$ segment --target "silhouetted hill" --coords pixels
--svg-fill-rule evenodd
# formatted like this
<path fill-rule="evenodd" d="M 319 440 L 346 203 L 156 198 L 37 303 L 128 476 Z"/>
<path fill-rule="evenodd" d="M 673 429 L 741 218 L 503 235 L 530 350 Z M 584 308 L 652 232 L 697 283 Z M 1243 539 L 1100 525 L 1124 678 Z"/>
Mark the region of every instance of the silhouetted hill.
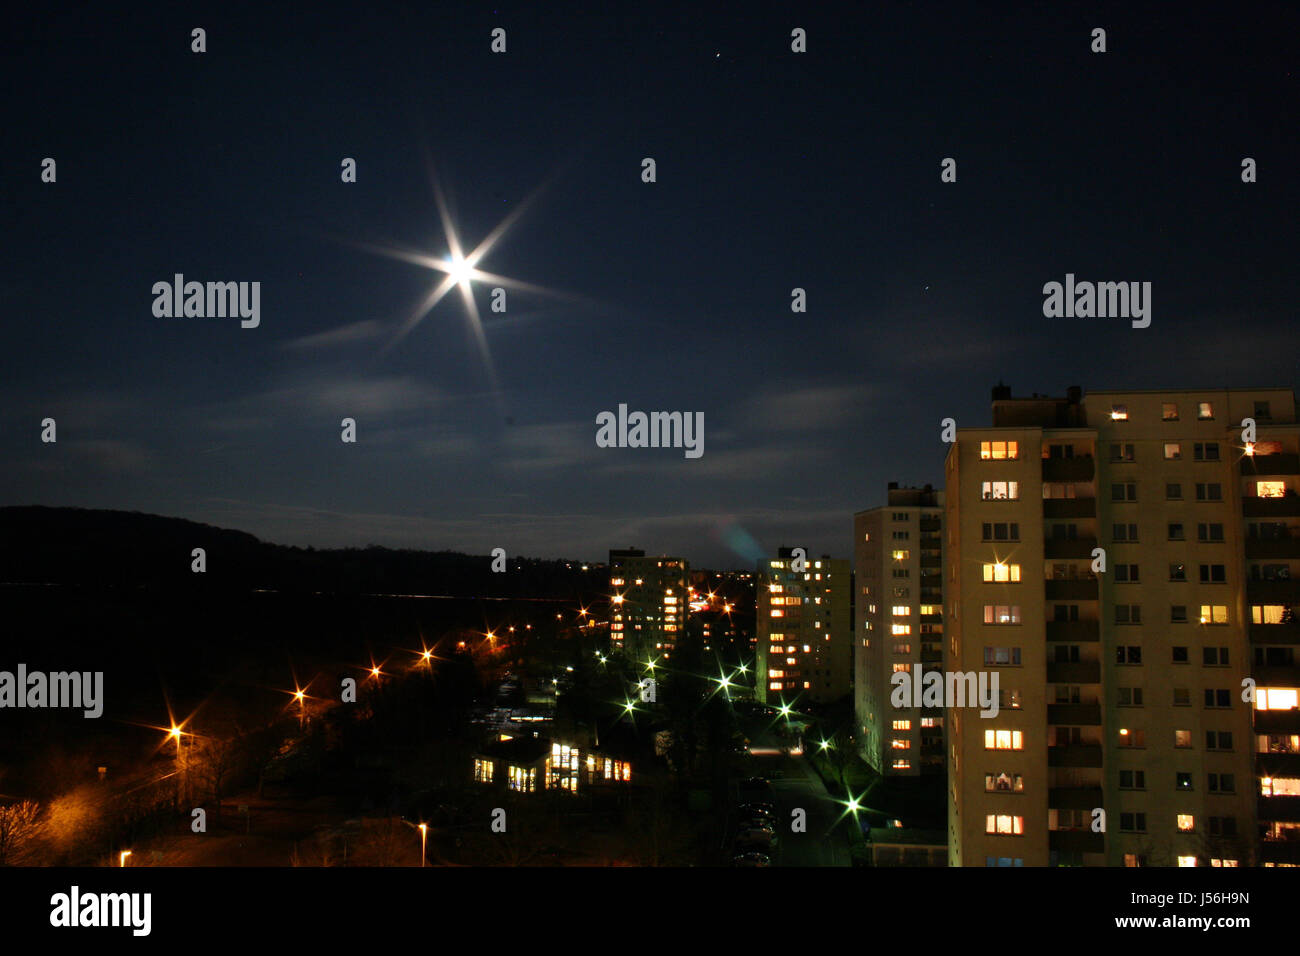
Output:
<path fill-rule="evenodd" d="M 255 589 L 352 594 L 373 593 L 442 594 L 463 597 L 552 597 L 572 600 L 599 593 L 604 585 L 602 571 L 581 572 L 580 562 L 510 557 L 506 573 L 491 573 L 490 558 L 447 551 L 434 552 L 373 547 L 354 549 L 311 549 L 269 544 L 249 534 L 186 520 L 136 512 L 33 506 L 0 508 L 0 582 L 78 584 L 91 586 Z M 193 548 L 204 548 L 207 571 L 201 574 L 191 570 Z"/>

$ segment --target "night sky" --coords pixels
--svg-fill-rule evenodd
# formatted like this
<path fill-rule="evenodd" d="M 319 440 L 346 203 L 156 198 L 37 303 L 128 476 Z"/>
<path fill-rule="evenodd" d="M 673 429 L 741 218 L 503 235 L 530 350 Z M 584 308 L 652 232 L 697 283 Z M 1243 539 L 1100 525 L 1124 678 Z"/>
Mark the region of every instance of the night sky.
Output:
<path fill-rule="evenodd" d="M 141 510 L 239 528 L 280 544 L 381 545 L 603 560 L 610 546 L 681 554 L 697 565 L 744 567 L 783 544 L 849 557 L 852 512 L 882 503 L 886 482 L 942 482 L 941 418 L 987 425 L 990 388 L 1002 379 L 1018 393 L 1101 389 L 1296 385 L 1297 85 L 1293 44 L 1300 27 L 1293 5 L 1223 5 L 1215 12 L 1135 11 L 1128 5 L 970 12 L 939 4 L 737 5 L 724 14 L 647 4 L 533 4 L 421 4 L 399 14 L 357 5 L 158 7 L 108 13 L 26 11 L 5 31 L 4 319 L 0 329 L 0 502 Z M 509 291 L 506 315 L 489 312 L 490 282 L 474 289 L 499 392 L 477 346 L 459 293 L 446 297 L 392 349 L 384 347 L 443 274 L 366 250 L 382 245 L 447 255 L 430 170 L 445 189 L 459 236 L 471 249 L 532 195 L 536 197 L 478 266 L 551 292 Z M 1153 282 L 1152 326 L 1134 330 L 1125 319 L 1044 319 L 1042 286 L 1070 272 L 1084 280 Z M 595 416 L 618 408 L 704 412 L 705 455 L 692 461 L 677 450 L 596 448 Z M 261 326 L 242 330 L 237 318 L 155 318 L 151 287 L 178 272 L 191 280 L 261 282 Z M 40 420 L 57 419 L 58 444 L 40 443 Z M 357 418 L 358 443 L 340 442 L 342 417 Z M 1108 53 L 1090 53 L 1092 28 L 1106 28 Z M 207 53 L 190 53 L 192 27 L 207 30 Z M 792 288 L 807 290 L 808 313 L 791 314 Z M 1258 183 L 1241 182 L 1242 157 L 1258 161 Z M 807 30 L 808 53 L 790 52 L 792 28 Z M 340 182 L 342 158 L 357 159 L 358 182 Z M 940 182 L 942 158 L 957 159 L 957 183 Z M 41 183 L 42 158 L 57 160 L 57 183 Z M 507 53 L 489 51 L 495 26 L 507 30 Z M 642 158 L 657 160 L 657 183 L 641 182 Z"/>

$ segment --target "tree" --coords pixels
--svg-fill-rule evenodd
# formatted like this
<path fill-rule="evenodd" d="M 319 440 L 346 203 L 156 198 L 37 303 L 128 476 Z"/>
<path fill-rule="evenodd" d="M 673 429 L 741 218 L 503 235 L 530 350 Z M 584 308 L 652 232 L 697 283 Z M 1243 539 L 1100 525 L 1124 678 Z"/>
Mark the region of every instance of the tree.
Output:
<path fill-rule="evenodd" d="M 0 865 L 14 865 L 20 862 L 30 849 L 30 843 L 39 831 L 39 804 L 33 801 L 25 800 L 5 806 L 0 806 Z"/>

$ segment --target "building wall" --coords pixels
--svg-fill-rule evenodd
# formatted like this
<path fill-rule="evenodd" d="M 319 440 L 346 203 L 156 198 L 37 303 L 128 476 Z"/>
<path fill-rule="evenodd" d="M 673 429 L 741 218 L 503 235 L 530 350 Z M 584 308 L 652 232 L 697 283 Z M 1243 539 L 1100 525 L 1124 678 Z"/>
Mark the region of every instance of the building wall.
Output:
<path fill-rule="evenodd" d="M 639 661 L 669 657 L 679 635 L 684 632 L 689 614 L 688 592 L 689 564 L 680 558 L 648 556 L 634 550 L 610 551 L 611 623 L 611 642 Z"/>
<path fill-rule="evenodd" d="M 890 504 L 854 515 L 856 603 L 855 662 L 855 708 L 861 733 L 860 754 L 877 772 L 889 776 L 916 776 L 924 772 L 944 772 L 943 710 L 893 706 L 891 678 L 897 666 L 920 678 L 925 669 L 938 669 L 942 662 L 943 633 L 941 504 L 922 506 L 896 502 L 916 489 L 890 490 Z"/>
<path fill-rule="evenodd" d="M 947 670 L 998 669 L 1003 695 L 1001 713 L 985 721 L 973 709 L 951 713 L 948 730 L 950 864 L 985 866 L 988 860 L 1100 865 L 1251 863 L 1256 856 L 1257 804 L 1270 817 L 1291 815 L 1287 800 L 1259 798 L 1259 776 L 1294 762 L 1300 779 L 1300 736 L 1296 755 L 1255 756 L 1271 744 L 1258 725 L 1300 734 L 1296 714 L 1256 711 L 1242 696 L 1242 680 L 1255 673 L 1262 687 L 1296 688 L 1296 626 L 1251 627 L 1252 607 L 1297 608 L 1300 598 L 1291 582 L 1252 581 L 1265 573 L 1300 573 L 1300 512 L 1295 498 L 1259 499 L 1259 480 L 1293 487 L 1300 480 L 1293 394 L 1288 389 L 1178 392 L 1093 392 L 1079 407 L 1088 427 L 1001 427 L 960 430 L 947 459 L 948 633 Z M 1277 442 L 1275 461 L 1245 460 L 1239 424 L 1265 400 L 1272 416 L 1260 439 Z M 1022 750 L 985 749 L 987 730 L 1019 731 Z M 1018 481 L 1019 499 L 986 499 L 984 481 Z M 985 564 L 1020 564 L 1020 581 L 985 581 Z M 986 792 L 986 773 L 1021 776 L 1023 790 Z M 1018 442 L 1014 459 L 981 456 L 981 442 Z M 985 623 L 985 607 L 1018 609 L 1018 624 Z M 985 650 L 1018 647 L 1018 663 L 986 663 Z M 1024 421 L 1031 410 L 1005 401 L 994 419 Z M 1016 822 L 1019 833 L 986 833 L 989 814 Z M 986 525 L 1017 523 L 1018 542 L 986 533 Z M 1106 810 L 1105 833 L 1090 830 L 1093 807 Z M 1092 573 L 1096 547 L 1105 550 L 1105 571 Z M 1264 543 L 1280 527 L 1297 533 Z"/>
<path fill-rule="evenodd" d="M 774 705 L 799 701 L 826 702 L 838 699 L 850 693 L 852 641 L 851 576 L 849 560 L 809 557 L 803 574 L 791 571 L 789 554 L 759 563 L 757 595 L 757 676 L 759 699 Z"/>

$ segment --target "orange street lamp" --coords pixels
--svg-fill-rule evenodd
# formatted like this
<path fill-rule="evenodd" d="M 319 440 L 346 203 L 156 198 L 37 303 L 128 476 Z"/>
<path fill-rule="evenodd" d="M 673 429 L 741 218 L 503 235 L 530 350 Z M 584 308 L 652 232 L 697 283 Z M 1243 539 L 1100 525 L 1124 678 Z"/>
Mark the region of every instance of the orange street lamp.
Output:
<path fill-rule="evenodd" d="M 421 865 L 422 869 L 426 864 L 427 825 L 423 823 L 419 824 L 419 829 L 421 833 L 421 848 L 422 860 Z"/>
<path fill-rule="evenodd" d="M 126 867 L 126 858 L 132 855 L 132 850 L 125 850 L 120 853 L 119 864 L 120 869 Z"/>

